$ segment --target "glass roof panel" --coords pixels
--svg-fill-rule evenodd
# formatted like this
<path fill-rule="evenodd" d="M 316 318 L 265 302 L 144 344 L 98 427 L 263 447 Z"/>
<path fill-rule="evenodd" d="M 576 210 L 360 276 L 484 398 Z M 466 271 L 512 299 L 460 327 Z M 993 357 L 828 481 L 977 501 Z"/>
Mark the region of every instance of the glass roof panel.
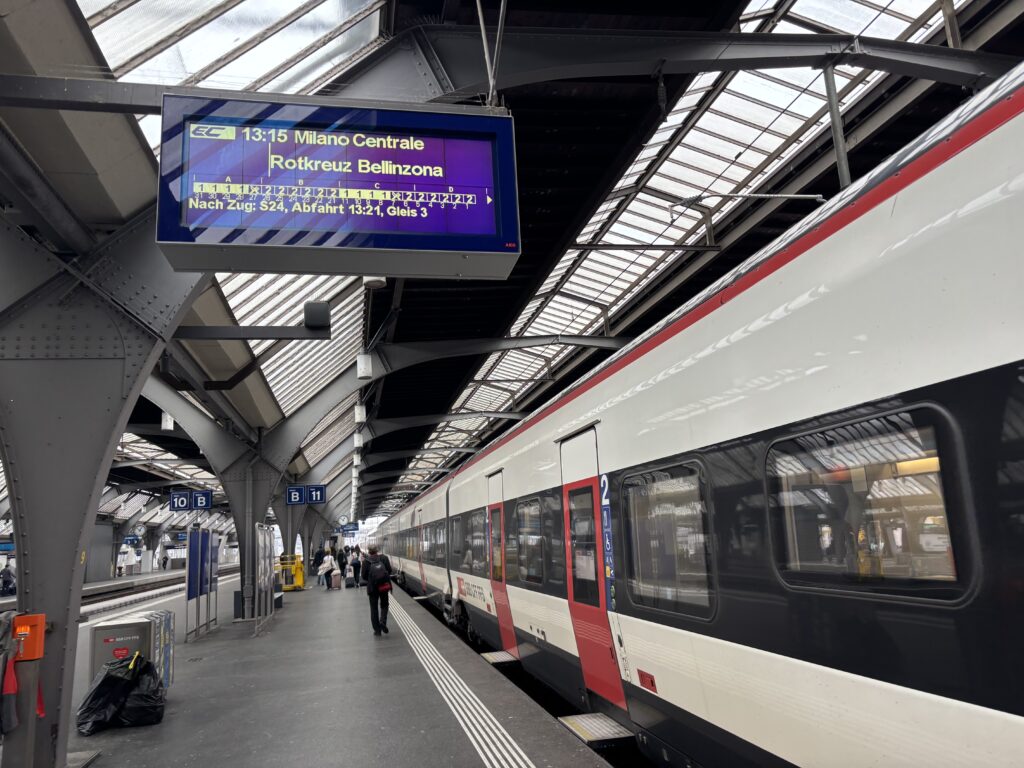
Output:
<path fill-rule="evenodd" d="M 365 7 L 372 4 L 372 0 L 330 0 L 311 11 L 200 82 L 200 86 L 236 90 L 246 89 L 294 58 L 299 52 L 322 43 L 323 47 L 312 51 L 303 60 L 314 62 L 321 62 L 324 56 L 335 51 L 334 45 L 340 40 L 345 41 L 351 30 L 333 41 L 329 37 L 333 31 Z M 298 91 L 305 81 L 286 87 L 274 87 L 279 75 L 258 90 L 292 92 Z"/>
<path fill-rule="evenodd" d="M 265 377 L 286 416 L 294 411 L 339 374 L 354 361 L 363 341 L 364 305 L 364 293 L 360 289 L 333 308 L 331 314 L 332 339 L 328 341 L 291 341 L 262 365 Z"/>
<path fill-rule="evenodd" d="M 94 28 L 93 33 L 105 55 L 111 68 L 116 71 L 126 62 L 160 42 L 179 33 L 190 24 L 218 8 L 237 5 L 238 0 L 139 0 Z"/>
<path fill-rule="evenodd" d="M 256 36 L 287 15 L 291 9 L 289 4 L 274 0 L 247 0 L 221 16 L 186 36 L 178 42 L 124 75 L 122 79 L 127 81 L 172 84 L 180 84 L 221 57 L 228 51 Z"/>
<path fill-rule="evenodd" d="M 829 128 L 821 72 L 813 69 L 778 69 L 763 72 L 705 73 L 697 77 L 615 187 L 581 231 L 577 240 L 590 242 L 693 243 L 703 238 L 703 218 L 694 210 L 673 208 L 671 198 L 703 194 L 751 191 L 787 162 L 808 139 Z M 511 332 L 517 335 L 567 332 L 602 333 L 605 321 L 598 308 L 563 295 L 567 293 L 604 303 L 611 318 L 649 283 L 687 250 L 673 251 L 567 251 L 513 324 Z M 806 33 L 808 25 L 896 39 L 921 39 L 924 31 L 938 23 L 934 4 L 923 0 L 864 0 L 800 0 L 774 24 L 769 14 L 749 16 L 776 5 L 769 0 L 752 0 L 746 7 L 745 31 Z M 545 359 L 555 363 L 575 351 L 568 347 L 552 347 L 527 359 L 522 349 L 493 356 L 476 373 L 475 380 L 537 376 L 545 372 Z M 842 110 L 856 102 L 882 75 L 840 66 L 835 72 Z M 483 434 L 460 422 L 461 432 L 441 424 L 426 444 L 442 439 L 456 446 L 476 445 Z M 706 203 L 714 220 L 728 213 L 739 201 L 710 197 Z M 504 385 L 515 390 L 517 400 L 537 383 L 528 381 Z M 476 401 L 483 387 L 476 385 L 455 402 Z M 650 174 L 649 192 L 634 187 L 644 171 Z M 716 83 L 720 92 L 714 99 L 705 98 Z M 695 117 L 690 110 L 704 110 Z"/>

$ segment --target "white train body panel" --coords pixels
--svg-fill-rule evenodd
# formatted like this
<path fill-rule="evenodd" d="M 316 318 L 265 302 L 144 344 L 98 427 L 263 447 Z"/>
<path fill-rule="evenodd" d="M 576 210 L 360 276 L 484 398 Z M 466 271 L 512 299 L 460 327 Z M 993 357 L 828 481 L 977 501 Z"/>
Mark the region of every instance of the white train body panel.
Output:
<path fill-rule="evenodd" d="M 600 474 L 709 446 L 1024 359 L 1024 151 L 1024 118 L 1017 116 L 688 327 L 592 386 L 581 386 L 548 415 L 530 422 L 414 504 L 442 508 L 447 490 L 451 516 L 487 505 L 487 476 L 502 470 L 505 500 L 562 485 L 558 440 L 595 422 Z M 655 675 L 659 698 L 786 760 L 804 766 L 977 764 L 991 766 L 1020 765 L 1024 718 L 833 669 L 635 617 L 617 615 L 624 644 L 623 679 L 637 686 L 636 669 Z M 578 656 L 567 600 L 508 584 L 509 601 L 516 629 Z M 452 572 L 452 577 L 478 582 L 486 597 L 476 606 L 489 612 L 494 600 L 489 581 Z"/>

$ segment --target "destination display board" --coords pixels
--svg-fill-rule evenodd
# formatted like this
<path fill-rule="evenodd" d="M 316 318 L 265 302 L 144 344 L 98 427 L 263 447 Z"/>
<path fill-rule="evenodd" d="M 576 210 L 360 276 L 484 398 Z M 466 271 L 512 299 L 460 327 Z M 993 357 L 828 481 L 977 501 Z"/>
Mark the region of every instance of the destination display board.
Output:
<path fill-rule="evenodd" d="M 168 95 L 164 98 L 157 240 L 176 269 L 492 278 L 506 278 L 520 251 L 512 119 L 489 108 L 399 109 L 363 104 L 281 103 Z"/>

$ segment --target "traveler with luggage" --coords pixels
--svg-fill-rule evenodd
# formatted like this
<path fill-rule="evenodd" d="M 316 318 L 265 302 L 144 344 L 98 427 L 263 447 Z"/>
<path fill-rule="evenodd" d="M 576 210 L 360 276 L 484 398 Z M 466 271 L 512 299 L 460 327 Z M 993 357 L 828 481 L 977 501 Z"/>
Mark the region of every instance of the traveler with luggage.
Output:
<path fill-rule="evenodd" d="M 329 550 L 324 556 L 324 558 L 318 570 L 318 575 L 323 576 L 326 586 L 326 591 L 332 590 L 332 580 L 334 575 L 338 570 L 338 564 Z"/>
<path fill-rule="evenodd" d="M 380 554 L 376 545 L 370 545 L 369 553 L 363 565 L 363 571 L 370 603 L 371 621 L 374 636 L 380 636 L 388 633 L 387 621 L 389 609 L 389 594 L 392 588 L 391 579 L 392 567 L 386 555 Z"/>

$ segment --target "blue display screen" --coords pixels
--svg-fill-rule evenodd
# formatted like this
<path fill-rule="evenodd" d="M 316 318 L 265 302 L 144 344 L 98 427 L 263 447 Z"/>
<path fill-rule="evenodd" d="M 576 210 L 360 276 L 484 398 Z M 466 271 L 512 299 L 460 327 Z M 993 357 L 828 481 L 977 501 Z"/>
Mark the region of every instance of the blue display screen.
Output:
<path fill-rule="evenodd" d="M 164 100 L 157 238 L 160 243 L 298 246 L 304 248 L 344 248 L 515 254 L 520 251 L 512 118 L 490 114 L 393 110 L 361 106 L 323 106 L 166 95 Z"/>

